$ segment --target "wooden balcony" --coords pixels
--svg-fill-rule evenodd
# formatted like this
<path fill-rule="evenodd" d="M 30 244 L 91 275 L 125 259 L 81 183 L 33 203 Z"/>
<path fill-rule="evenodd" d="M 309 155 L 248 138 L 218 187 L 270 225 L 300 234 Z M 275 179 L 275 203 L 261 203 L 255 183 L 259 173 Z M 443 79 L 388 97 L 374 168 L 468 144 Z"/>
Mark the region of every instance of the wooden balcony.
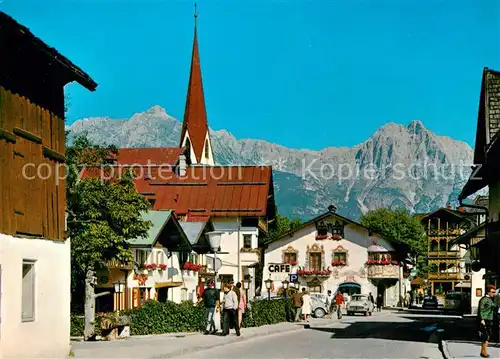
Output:
<path fill-rule="evenodd" d="M 367 268 L 367 277 L 371 279 L 399 279 L 399 265 L 380 265 L 374 264 L 376 265 L 369 265 Z"/>
<path fill-rule="evenodd" d="M 460 229 L 431 229 L 426 231 L 428 236 L 431 237 L 438 236 L 442 236 L 447 237 L 445 236 L 454 237 L 459 236 L 462 232 L 462 230 Z"/>
<path fill-rule="evenodd" d="M 460 253 L 459 251 L 429 251 L 428 253 L 428 257 L 431 258 L 454 258 L 459 259 L 461 258 Z"/>
<path fill-rule="evenodd" d="M 429 273 L 427 277 L 431 280 L 458 280 L 463 279 L 463 273 Z"/>

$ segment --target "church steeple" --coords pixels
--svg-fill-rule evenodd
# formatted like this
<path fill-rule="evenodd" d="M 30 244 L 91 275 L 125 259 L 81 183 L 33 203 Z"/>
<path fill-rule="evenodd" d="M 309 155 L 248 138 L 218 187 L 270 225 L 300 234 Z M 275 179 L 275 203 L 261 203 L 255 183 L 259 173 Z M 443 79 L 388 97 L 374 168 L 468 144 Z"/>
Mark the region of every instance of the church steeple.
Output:
<path fill-rule="evenodd" d="M 181 134 L 181 138 L 180 147 L 189 147 L 189 153 L 192 164 L 197 164 L 214 165 L 214 161 L 212 147 L 209 133 L 202 82 L 202 78 L 200 61 L 197 36 L 197 19 L 196 4 L 195 2 L 194 23 L 194 36 L 190 74 L 186 102 L 183 124 Z"/>

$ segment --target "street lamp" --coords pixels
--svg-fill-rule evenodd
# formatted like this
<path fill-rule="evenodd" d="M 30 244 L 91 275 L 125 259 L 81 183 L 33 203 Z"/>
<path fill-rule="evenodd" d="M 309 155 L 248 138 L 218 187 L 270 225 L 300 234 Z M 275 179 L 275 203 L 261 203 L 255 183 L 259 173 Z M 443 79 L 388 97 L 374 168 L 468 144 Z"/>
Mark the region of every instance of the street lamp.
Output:
<path fill-rule="evenodd" d="M 216 261 L 217 257 L 217 252 L 220 251 L 221 239 L 222 231 L 213 231 L 207 233 L 209 240 L 210 246 L 213 252 L 214 252 L 213 267 L 215 273 L 215 277 L 217 277 Z"/>
<path fill-rule="evenodd" d="M 269 278 L 265 282 L 266 288 L 268 291 L 268 300 L 270 300 L 270 292 L 273 284 L 273 280 Z"/>
<path fill-rule="evenodd" d="M 123 292 L 124 288 L 124 281 L 118 281 L 113 283 L 115 292 L 116 293 L 118 294 L 117 299 L 117 310 L 120 310 L 121 308 L 121 293 Z"/>
<path fill-rule="evenodd" d="M 248 290 L 251 282 L 249 277 L 246 278 L 244 278 L 243 283 L 242 282 L 244 291 L 245 289 L 246 303 L 248 303 Z"/>
<path fill-rule="evenodd" d="M 282 284 L 284 289 L 285 297 L 287 297 L 287 290 L 289 286 L 289 281 L 286 279 L 282 281 Z"/>

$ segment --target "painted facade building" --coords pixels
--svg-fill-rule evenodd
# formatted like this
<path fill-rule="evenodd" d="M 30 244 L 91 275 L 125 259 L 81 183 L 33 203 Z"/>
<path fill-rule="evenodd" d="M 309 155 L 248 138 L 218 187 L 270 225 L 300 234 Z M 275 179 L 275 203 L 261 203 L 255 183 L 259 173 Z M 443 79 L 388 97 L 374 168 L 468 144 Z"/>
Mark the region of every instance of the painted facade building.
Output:
<path fill-rule="evenodd" d="M 267 244 L 265 251 L 264 281 L 270 278 L 273 282 L 272 295 L 280 295 L 283 290 L 282 283 L 285 279 L 290 280 L 290 274 L 295 274 L 300 287 L 306 288 L 311 292 L 322 293 L 326 294 L 329 289 L 334 293 L 338 290 L 350 294 L 360 293 L 365 294 L 371 293 L 375 296 L 382 294 L 385 306 L 397 306 L 401 295 L 410 290 L 410 283 L 406 278 L 408 274 L 402 263 L 406 256 L 406 250 L 401 245 L 397 246 L 384 239 L 379 235 L 371 233 L 367 228 L 356 222 L 331 212 L 327 213 L 313 219 L 298 228 Z M 279 271 L 276 266 L 280 264 L 290 264 L 290 271 Z"/>
<path fill-rule="evenodd" d="M 70 239 L 66 236 L 65 219 L 66 205 L 65 201 L 66 187 L 64 176 L 65 148 L 64 115 L 64 85 L 74 81 L 93 92 L 97 85 L 92 79 L 53 48 L 44 43 L 25 27 L 3 12 L 0 12 L 0 51 L 2 55 L 0 70 L 0 355 L 5 358 L 67 358 L 70 348 Z"/>

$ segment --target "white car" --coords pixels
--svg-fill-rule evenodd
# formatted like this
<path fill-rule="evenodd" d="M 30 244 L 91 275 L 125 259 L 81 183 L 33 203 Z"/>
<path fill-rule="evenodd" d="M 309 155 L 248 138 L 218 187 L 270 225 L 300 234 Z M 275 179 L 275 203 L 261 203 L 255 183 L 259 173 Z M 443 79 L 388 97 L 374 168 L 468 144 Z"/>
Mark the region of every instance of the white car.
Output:
<path fill-rule="evenodd" d="M 374 309 L 374 304 L 368 299 L 368 295 L 354 294 L 356 295 L 352 295 L 350 302 L 347 305 L 346 312 L 347 310 L 347 315 L 353 315 L 356 313 L 362 313 L 366 316 L 367 314 L 371 316 Z"/>
<path fill-rule="evenodd" d="M 313 297 L 314 297 L 320 300 L 324 303 L 328 302 L 327 301 L 327 295 L 322 293 L 310 293 L 310 296 Z"/>

